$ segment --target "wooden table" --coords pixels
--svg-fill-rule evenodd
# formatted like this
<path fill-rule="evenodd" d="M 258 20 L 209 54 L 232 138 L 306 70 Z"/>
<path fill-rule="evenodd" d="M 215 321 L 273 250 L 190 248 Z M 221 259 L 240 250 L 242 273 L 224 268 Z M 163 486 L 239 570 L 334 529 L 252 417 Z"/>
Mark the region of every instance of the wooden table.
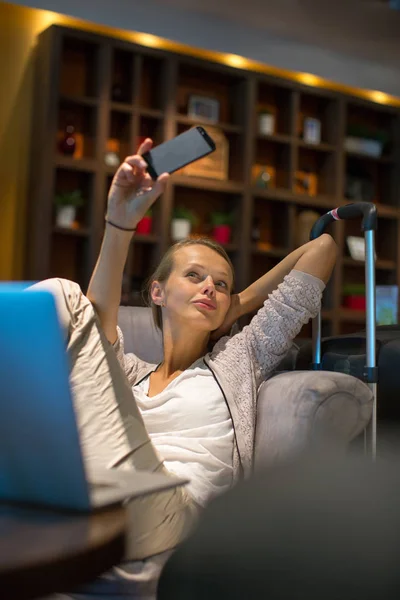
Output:
<path fill-rule="evenodd" d="M 125 543 L 126 517 L 124 508 L 120 507 L 111 508 L 88 515 L 65 513 L 0 504 L 0 597 L 9 600 L 28 600 L 56 592 L 68 591 L 81 584 L 89 581 L 119 562 L 123 555 Z"/>

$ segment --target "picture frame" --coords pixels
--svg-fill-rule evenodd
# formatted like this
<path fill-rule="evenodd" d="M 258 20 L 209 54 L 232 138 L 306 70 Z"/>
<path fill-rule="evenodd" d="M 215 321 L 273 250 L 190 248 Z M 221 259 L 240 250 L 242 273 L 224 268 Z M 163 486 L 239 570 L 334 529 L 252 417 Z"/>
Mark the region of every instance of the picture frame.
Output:
<path fill-rule="evenodd" d="M 203 158 L 187 165 L 177 172 L 181 175 L 221 180 L 228 180 L 229 176 L 229 143 L 224 133 L 218 128 L 208 126 L 207 131 L 215 142 L 216 146 L 216 150 Z"/>
<path fill-rule="evenodd" d="M 219 120 L 220 104 L 217 99 L 200 95 L 190 95 L 188 102 L 188 116 L 199 121 L 216 124 Z"/>

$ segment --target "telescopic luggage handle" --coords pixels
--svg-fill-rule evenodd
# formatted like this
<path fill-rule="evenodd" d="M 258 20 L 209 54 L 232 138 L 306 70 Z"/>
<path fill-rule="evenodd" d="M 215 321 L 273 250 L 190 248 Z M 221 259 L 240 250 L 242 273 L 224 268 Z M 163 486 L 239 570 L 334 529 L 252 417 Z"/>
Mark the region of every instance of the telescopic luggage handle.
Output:
<path fill-rule="evenodd" d="M 345 205 L 330 211 L 319 218 L 311 229 L 310 240 L 314 240 L 323 234 L 327 226 L 334 221 L 358 218 L 362 217 L 361 229 L 365 232 L 365 270 L 366 292 L 366 341 L 367 349 L 364 376 L 373 393 L 373 412 L 371 424 L 371 450 L 373 459 L 376 459 L 377 394 L 378 370 L 376 366 L 376 303 L 375 280 L 375 231 L 377 227 L 377 212 L 376 207 L 373 203 L 365 202 L 358 202 Z M 312 322 L 313 354 L 313 370 L 321 370 L 321 311 Z"/>
<path fill-rule="evenodd" d="M 376 207 L 373 203 L 365 202 L 359 202 L 355 203 L 351 203 L 332 210 L 319 218 L 311 229 L 310 240 L 316 239 L 318 237 L 323 233 L 328 224 L 336 220 L 344 220 L 363 217 L 362 225 L 361 227 L 363 231 L 373 231 L 377 229 L 377 214 Z"/>

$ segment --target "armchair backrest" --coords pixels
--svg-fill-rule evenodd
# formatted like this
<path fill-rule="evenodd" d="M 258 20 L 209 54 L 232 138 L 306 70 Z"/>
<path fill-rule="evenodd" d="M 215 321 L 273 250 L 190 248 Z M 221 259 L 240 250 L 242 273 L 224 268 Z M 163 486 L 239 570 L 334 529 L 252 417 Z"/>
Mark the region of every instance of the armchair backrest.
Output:
<path fill-rule="evenodd" d="M 143 360 L 152 363 L 159 363 L 162 359 L 163 355 L 162 340 L 161 332 L 156 328 L 152 316 L 152 312 L 150 308 L 140 307 L 120 306 L 118 316 L 118 324 L 124 336 L 125 353 L 133 352 L 137 356 Z"/>

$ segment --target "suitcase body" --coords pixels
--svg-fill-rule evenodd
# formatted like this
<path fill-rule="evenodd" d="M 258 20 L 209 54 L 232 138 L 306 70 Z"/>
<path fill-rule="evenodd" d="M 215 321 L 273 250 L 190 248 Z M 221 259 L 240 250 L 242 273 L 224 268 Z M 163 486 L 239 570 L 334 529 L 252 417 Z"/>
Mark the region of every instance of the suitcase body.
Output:
<path fill-rule="evenodd" d="M 376 327 L 375 345 L 376 349 L 376 363 L 379 374 L 379 390 L 377 408 L 377 416 L 380 421 L 400 422 L 400 326 L 396 325 Z M 355 334 L 324 338 L 321 343 L 321 370 L 335 371 L 349 374 L 365 382 L 364 370 L 366 363 L 366 332 L 362 331 Z M 309 370 L 313 362 L 313 352 L 312 343 L 310 342 L 301 346 L 296 359 L 296 370 Z"/>

